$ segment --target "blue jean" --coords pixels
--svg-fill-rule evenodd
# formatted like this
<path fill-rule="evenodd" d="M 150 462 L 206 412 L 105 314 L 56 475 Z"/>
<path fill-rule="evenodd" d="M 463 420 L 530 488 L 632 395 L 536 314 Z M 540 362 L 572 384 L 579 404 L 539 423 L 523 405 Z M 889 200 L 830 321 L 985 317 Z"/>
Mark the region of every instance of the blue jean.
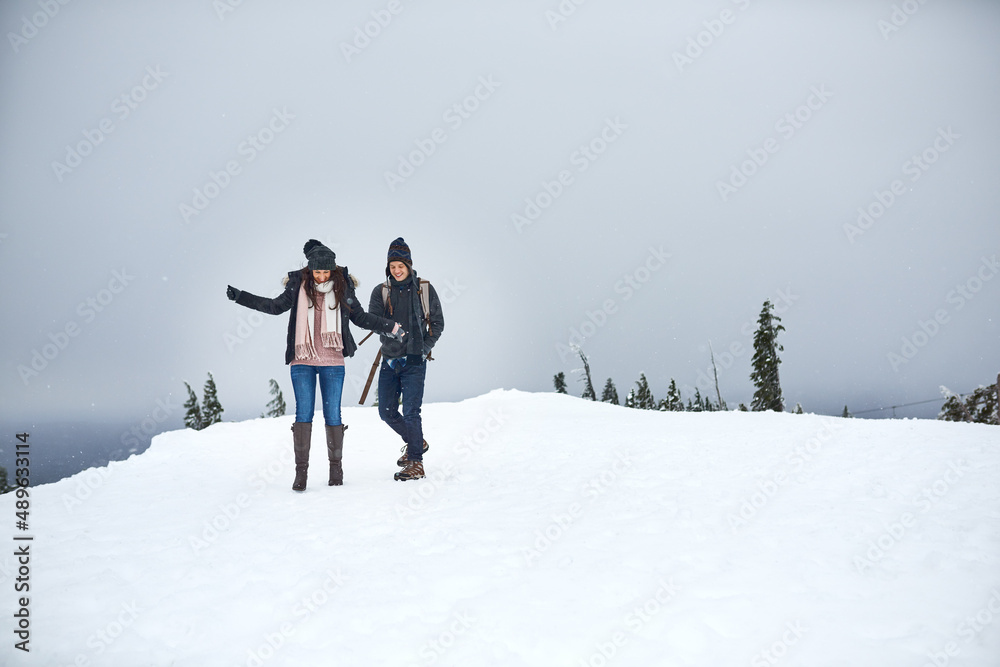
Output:
<path fill-rule="evenodd" d="M 345 372 L 345 366 L 313 366 L 296 364 L 290 366 L 290 371 L 295 402 L 296 422 L 312 422 L 315 410 L 315 396 L 318 377 L 322 398 L 322 407 L 326 425 L 335 426 L 341 424 L 341 401 Z"/>
<path fill-rule="evenodd" d="M 423 446 L 421 411 L 426 369 L 426 363 L 419 355 L 410 355 L 404 359 L 392 360 L 393 364 L 389 365 L 389 360 L 383 360 L 380 369 L 378 384 L 379 416 L 387 424 L 403 439 L 407 446 L 407 458 L 411 461 L 422 461 Z M 400 395 L 402 395 L 402 415 L 399 410 Z"/>

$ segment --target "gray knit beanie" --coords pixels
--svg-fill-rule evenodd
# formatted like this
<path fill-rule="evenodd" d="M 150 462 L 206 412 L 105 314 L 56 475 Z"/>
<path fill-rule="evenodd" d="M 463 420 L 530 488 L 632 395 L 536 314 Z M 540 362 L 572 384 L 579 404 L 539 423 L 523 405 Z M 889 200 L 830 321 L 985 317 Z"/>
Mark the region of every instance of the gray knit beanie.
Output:
<path fill-rule="evenodd" d="M 326 270 L 333 271 L 336 267 L 336 257 L 334 252 L 320 242 L 314 239 L 310 239 L 305 245 L 303 249 L 305 255 L 308 261 L 308 268 L 311 270 Z"/>

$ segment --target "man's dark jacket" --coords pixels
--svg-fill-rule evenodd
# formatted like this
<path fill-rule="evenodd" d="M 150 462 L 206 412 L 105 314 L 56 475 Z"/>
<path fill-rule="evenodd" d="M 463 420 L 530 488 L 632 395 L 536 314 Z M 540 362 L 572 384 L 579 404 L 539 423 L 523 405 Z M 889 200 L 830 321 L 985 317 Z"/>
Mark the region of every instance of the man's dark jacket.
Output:
<path fill-rule="evenodd" d="M 424 285 L 429 291 L 429 309 L 430 333 L 428 333 L 417 288 L 419 281 L 417 274 L 411 270 L 409 276 L 401 282 L 390 276 L 388 295 L 391 309 L 383 304 L 383 283 L 376 285 L 371 294 L 368 311 L 370 314 L 391 319 L 399 323 L 406 333 L 403 342 L 398 341 L 383 334 L 380 338 L 382 343 L 382 356 L 387 359 L 395 359 L 410 355 L 427 355 L 439 339 L 444 328 L 444 321 L 440 299 L 430 283 Z"/>

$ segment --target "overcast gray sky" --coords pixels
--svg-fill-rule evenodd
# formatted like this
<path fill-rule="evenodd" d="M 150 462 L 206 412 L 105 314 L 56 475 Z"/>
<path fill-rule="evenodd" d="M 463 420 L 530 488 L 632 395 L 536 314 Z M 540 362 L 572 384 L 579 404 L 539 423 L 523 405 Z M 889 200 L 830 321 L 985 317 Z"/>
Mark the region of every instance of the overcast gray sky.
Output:
<path fill-rule="evenodd" d="M 446 327 L 428 374 L 426 401 L 455 401 L 497 388 L 550 391 L 553 374 L 578 367 L 564 347 L 582 338 L 599 388 L 612 376 L 622 396 L 643 371 L 658 398 L 674 377 L 688 398 L 704 379 L 710 340 L 720 364 L 720 387 L 730 406 L 751 400 L 752 331 L 765 298 L 775 302 L 784 321 L 782 383 L 788 405 L 831 414 L 936 398 L 940 384 L 962 393 L 994 381 L 1000 369 L 1000 232 L 996 214 L 1000 200 L 1000 4 L 993 2 L 657 2 L 633 0 L 460 2 L 391 0 L 356 2 L 45 2 L 9 0 L 0 8 L 0 156 L 1 401 L 5 419 L 142 418 L 183 399 L 183 380 L 198 388 L 213 371 L 228 420 L 254 417 L 263 410 L 272 376 L 292 399 L 283 353 L 287 318 L 257 316 L 225 299 L 226 284 L 259 294 L 277 294 L 283 274 L 302 265 L 306 239 L 323 239 L 361 282 L 363 299 L 382 277 L 389 241 L 402 235 L 411 246 L 415 269 L 443 295 Z M 370 342 L 348 363 L 344 405 L 355 404 L 376 349 Z"/>

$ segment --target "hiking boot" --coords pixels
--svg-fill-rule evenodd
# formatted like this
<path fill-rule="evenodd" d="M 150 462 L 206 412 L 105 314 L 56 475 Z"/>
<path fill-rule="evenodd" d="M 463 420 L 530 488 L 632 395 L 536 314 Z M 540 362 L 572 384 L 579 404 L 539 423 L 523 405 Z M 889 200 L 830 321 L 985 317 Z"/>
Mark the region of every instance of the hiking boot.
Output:
<path fill-rule="evenodd" d="M 331 426 L 326 424 L 326 433 L 328 454 L 330 466 L 329 482 L 328 486 L 338 486 L 343 484 L 342 456 L 344 433 L 347 427 L 343 425 Z"/>
<path fill-rule="evenodd" d="M 397 481 L 404 481 L 423 478 L 425 477 L 422 461 L 414 461 L 407 463 L 403 470 L 395 473 L 394 478 Z"/>
<path fill-rule="evenodd" d="M 291 428 L 293 435 L 293 447 L 295 463 L 295 476 L 292 487 L 293 491 L 301 492 L 305 490 L 307 482 L 307 475 L 311 436 L 312 422 L 294 422 Z"/>
<path fill-rule="evenodd" d="M 407 445 L 404 445 L 401 449 L 403 454 L 397 461 L 397 465 L 401 467 L 405 467 L 408 462 L 407 451 Z M 426 453 L 429 449 L 429 446 L 425 439 L 423 441 L 422 453 Z"/>

